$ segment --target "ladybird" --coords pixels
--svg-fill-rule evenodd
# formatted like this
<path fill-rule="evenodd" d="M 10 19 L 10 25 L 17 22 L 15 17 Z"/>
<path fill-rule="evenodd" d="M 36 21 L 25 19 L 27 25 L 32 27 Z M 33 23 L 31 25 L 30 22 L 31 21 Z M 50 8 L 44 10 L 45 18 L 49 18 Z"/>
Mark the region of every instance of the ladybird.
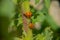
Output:
<path fill-rule="evenodd" d="M 29 26 L 29 28 L 33 29 L 34 28 L 34 24 L 32 23 L 30 23 Z"/>
<path fill-rule="evenodd" d="M 31 12 L 27 12 L 24 14 L 27 18 L 31 18 L 32 14 Z"/>

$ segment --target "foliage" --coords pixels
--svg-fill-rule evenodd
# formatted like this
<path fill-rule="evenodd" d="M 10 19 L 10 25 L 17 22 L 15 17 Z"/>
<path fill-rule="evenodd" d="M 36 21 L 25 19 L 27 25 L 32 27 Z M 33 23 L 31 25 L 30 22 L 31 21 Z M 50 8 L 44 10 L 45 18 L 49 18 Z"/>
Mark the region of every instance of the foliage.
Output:
<path fill-rule="evenodd" d="M 0 29 L 1 31 L 0 32 L 2 33 L 0 35 L 3 36 L 2 38 L 6 40 L 53 40 L 54 36 L 53 34 L 55 34 L 55 32 L 57 32 L 59 28 L 59 27 L 56 25 L 56 23 L 53 21 L 52 17 L 50 16 L 48 11 L 50 6 L 51 0 L 44 0 L 43 2 L 44 2 L 44 8 L 42 10 L 37 10 L 33 7 L 29 3 L 30 0 L 2 0 L 2 1 L 0 1 L 1 3 L 0 3 Z M 26 13 L 26 12 L 31 12 L 32 14 L 31 18 L 28 19 L 28 18 L 26 18 L 27 19 L 27 22 L 29 24 L 31 21 L 34 25 L 36 22 L 40 22 L 42 25 L 41 25 L 42 28 L 38 30 L 37 29 L 31 29 L 29 28 L 29 25 L 27 30 L 27 32 L 25 31 L 25 29 L 24 29 L 23 17 L 22 17 L 23 13 Z M 35 0 L 36 4 L 39 3 L 39 0 Z M 59 40 L 60 36 L 57 36 L 56 40 Z M 39 33 L 36 33 L 36 31 Z M 33 30 L 36 30 L 36 31 Z M 26 16 L 24 15 L 26 17 Z M 33 33 L 33 32 L 35 32 Z M 25 20 L 25 19 L 24 19 Z M 25 27 L 26 28 L 26 27 Z M 36 33 L 36 34 L 35 34 Z M 3 38 L 4 37 L 4 38 Z"/>

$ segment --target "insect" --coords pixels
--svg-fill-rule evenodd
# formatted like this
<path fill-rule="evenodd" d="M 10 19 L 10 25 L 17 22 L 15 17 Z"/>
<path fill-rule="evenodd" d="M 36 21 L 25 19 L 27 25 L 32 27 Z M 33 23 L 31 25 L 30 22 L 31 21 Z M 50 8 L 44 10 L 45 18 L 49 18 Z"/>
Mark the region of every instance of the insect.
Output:
<path fill-rule="evenodd" d="M 27 12 L 24 14 L 27 18 L 31 18 L 32 14 L 31 12 Z"/>
<path fill-rule="evenodd" d="M 34 24 L 32 23 L 30 23 L 29 26 L 29 28 L 33 29 L 34 28 Z"/>

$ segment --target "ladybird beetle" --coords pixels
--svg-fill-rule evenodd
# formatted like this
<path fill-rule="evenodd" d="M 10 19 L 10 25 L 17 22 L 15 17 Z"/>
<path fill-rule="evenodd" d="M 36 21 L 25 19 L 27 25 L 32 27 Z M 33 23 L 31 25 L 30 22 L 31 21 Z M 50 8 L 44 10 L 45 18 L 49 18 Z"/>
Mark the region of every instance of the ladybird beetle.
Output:
<path fill-rule="evenodd" d="M 31 18 L 32 14 L 31 12 L 27 12 L 24 14 L 27 18 Z"/>
<path fill-rule="evenodd" d="M 34 24 L 32 23 L 30 23 L 29 26 L 29 28 L 33 29 L 34 28 Z"/>

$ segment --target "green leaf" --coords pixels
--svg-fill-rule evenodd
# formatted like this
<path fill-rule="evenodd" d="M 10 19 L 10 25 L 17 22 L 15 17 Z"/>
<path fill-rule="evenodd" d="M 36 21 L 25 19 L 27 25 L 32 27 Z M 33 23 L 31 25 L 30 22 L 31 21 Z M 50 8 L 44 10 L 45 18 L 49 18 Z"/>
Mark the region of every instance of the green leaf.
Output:
<path fill-rule="evenodd" d="M 58 30 L 59 27 L 57 25 L 53 20 L 51 16 L 47 15 L 46 18 L 46 19 L 51 26 L 51 27 L 54 31 Z"/>
<path fill-rule="evenodd" d="M 40 0 L 35 0 L 35 4 L 39 3 Z"/>
<path fill-rule="evenodd" d="M 12 1 L 8 0 L 6 0 L 1 3 L 1 7 L 0 12 L 1 10 L 0 16 L 6 16 L 10 18 L 12 18 L 15 14 L 15 6 Z"/>
<path fill-rule="evenodd" d="M 36 39 L 37 40 L 44 40 L 44 35 L 40 34 L 37 34 L 39 35 L 35 35 L 37 36 Z"/>
<path fill-rule="evenodd" d="M 50 1 L 52 0 L 44 0 L 45 6 L 47 8 L 51 7 L 50 6 Z"/>
<path fill-rule="evenodd" d="M 52 40 L 53 36 L 53 32 L 50 27 L 46 27 L 48 28 L 45 28 L 44 33 L 46 38 L 44 39 L 47 40 Z M 47 34 L 48 34 L 48 35 L 47 36 Z"/>
<path fill-rule="evenodd" d="M 28 29 L 28 32 L 27 33 L 23 33 L 25 37 L 23 37 L 23 40 L 33 40 L 33 37 L 32 30 Z"/>

